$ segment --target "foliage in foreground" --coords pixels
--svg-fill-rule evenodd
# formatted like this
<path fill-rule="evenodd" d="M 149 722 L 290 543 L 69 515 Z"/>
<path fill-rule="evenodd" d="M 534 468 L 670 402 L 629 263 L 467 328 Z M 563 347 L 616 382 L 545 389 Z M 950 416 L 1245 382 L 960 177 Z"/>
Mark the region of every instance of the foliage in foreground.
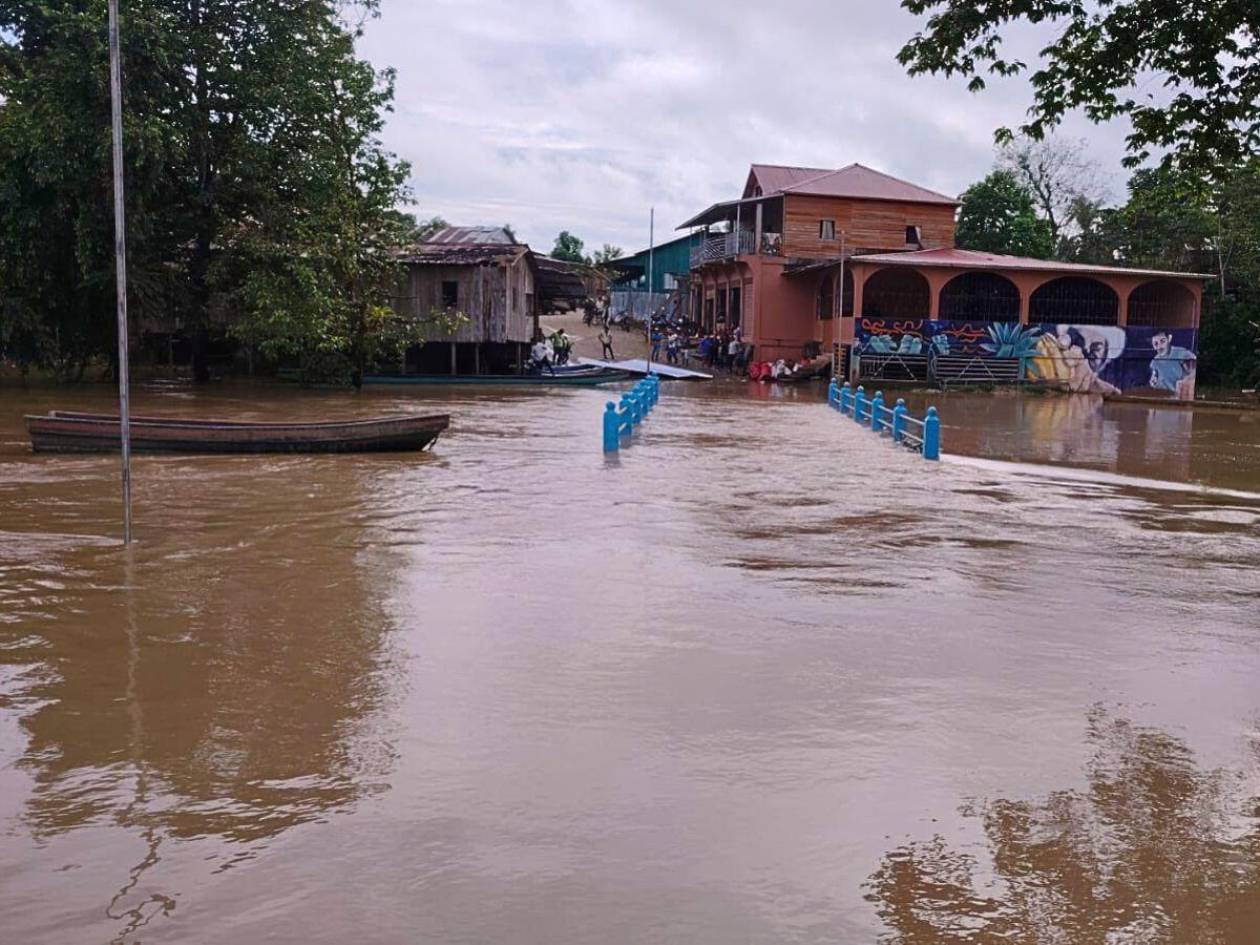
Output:
<path fill-rule="evenodd" d="M 123 41 L 130 303 L 135 325 L 179 326 L 197 340 L 216 321 L 269 355 L 302 354 L 338 360 L 355 376 L 373 359 L 423 335 L 423 326 L 398 324 L 387 302 L 398 273 L 392 249 L 413 239 L 422 225 L 392 209 L 404 200 L 408 167 L 382 148 L 378 136 L 393 96 L 393 73 L 376 71 L 354 54 L 361 18 L 374 14 L 378 0 L 351 4 L 320 0 L 262 3 L 246 0 L 133 0 L 123 6 Z M 50 366 L 66 377 L 81 372 L 90 359 L 113 351 L 113 241 L 105 0 L 0 0 L 0 299 L 0 348 L 20 363 Z M 204 377 L 205 364 L 194 345 L 194 367 Z"/>

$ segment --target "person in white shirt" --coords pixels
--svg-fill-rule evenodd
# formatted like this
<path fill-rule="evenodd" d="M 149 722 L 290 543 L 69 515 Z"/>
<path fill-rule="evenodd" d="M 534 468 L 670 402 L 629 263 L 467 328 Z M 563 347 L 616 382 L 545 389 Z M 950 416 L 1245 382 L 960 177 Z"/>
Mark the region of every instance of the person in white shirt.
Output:
<path fill-rule="evenodd" d="M 539 340 L 534 345 L 531 351 L 532 361 L 536 370 L 540 372 L 544 367 L 554 376 L 555 372 L 552 366 L 551 348 L 543 341 Z"/>

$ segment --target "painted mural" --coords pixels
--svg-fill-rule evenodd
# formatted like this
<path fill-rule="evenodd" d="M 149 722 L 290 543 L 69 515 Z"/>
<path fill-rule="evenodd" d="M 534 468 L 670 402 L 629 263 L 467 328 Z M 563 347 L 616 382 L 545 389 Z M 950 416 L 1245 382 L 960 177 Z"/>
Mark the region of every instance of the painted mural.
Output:
<path fill-rule="evenodd" d="M 1194 398 L 1197 352 L 1197 330 L 1062 324 L 1028 325 L 1005 322 L 962 322 L 858 318 L 855 333 L 858 353 L 1021 358 L 1028 382 L 1054 384 L 1076 392 L 1098 393 L 1149 392 L 1179 399 Z"/>

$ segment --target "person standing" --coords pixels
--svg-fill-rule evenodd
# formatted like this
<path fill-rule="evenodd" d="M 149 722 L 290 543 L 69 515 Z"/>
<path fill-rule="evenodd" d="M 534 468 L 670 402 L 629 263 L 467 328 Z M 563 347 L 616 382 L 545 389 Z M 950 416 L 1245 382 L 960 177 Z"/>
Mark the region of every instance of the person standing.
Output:
<path fill-rule="evenodd" d="M 559 365 L 564 365 L 568 363 L 571 347 L 571 342 L 564 329 L 560 328 L 553 338 L 553 345 L 556 357 L 556 363 Z"/>
<path fill-rule="evenodd" d="M 599 336 L 603 352 L 602 356 L 603 360 L 611 361 L 615 360 L 615 355 L 613 350 L 611 334 L 606 322 Z"/>

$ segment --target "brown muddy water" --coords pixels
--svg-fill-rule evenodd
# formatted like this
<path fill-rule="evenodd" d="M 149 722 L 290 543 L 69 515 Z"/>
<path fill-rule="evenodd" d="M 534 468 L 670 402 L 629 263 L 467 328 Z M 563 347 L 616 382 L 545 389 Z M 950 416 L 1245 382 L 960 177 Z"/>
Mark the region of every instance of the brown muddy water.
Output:
<path fill-rule="evenodd" d="M 34 457 L 26 449 L 20 415 L 56 405 L 108 407 L 108 391 L 0 391 L 0 942 L 9 943 L 733 943 L 1248 943 L 1260 941 L 1260 415 L 1192 413 L 1057 397 L 958 395 L 941 398 L 947 451 L 974 455 L 929 465 L 831 413 L 818 392 L 669 386 L 633 448 L 611 461 L 598 451 L 603 391 L 308 393 L 265 386 L 140 393 L 139 410 L 294 418 L 439 408 L 455 415 L 454 430 L 427 456 L 138 458 L 135 472 L 137 545 L 118 546 L 116 458 Z"/>

